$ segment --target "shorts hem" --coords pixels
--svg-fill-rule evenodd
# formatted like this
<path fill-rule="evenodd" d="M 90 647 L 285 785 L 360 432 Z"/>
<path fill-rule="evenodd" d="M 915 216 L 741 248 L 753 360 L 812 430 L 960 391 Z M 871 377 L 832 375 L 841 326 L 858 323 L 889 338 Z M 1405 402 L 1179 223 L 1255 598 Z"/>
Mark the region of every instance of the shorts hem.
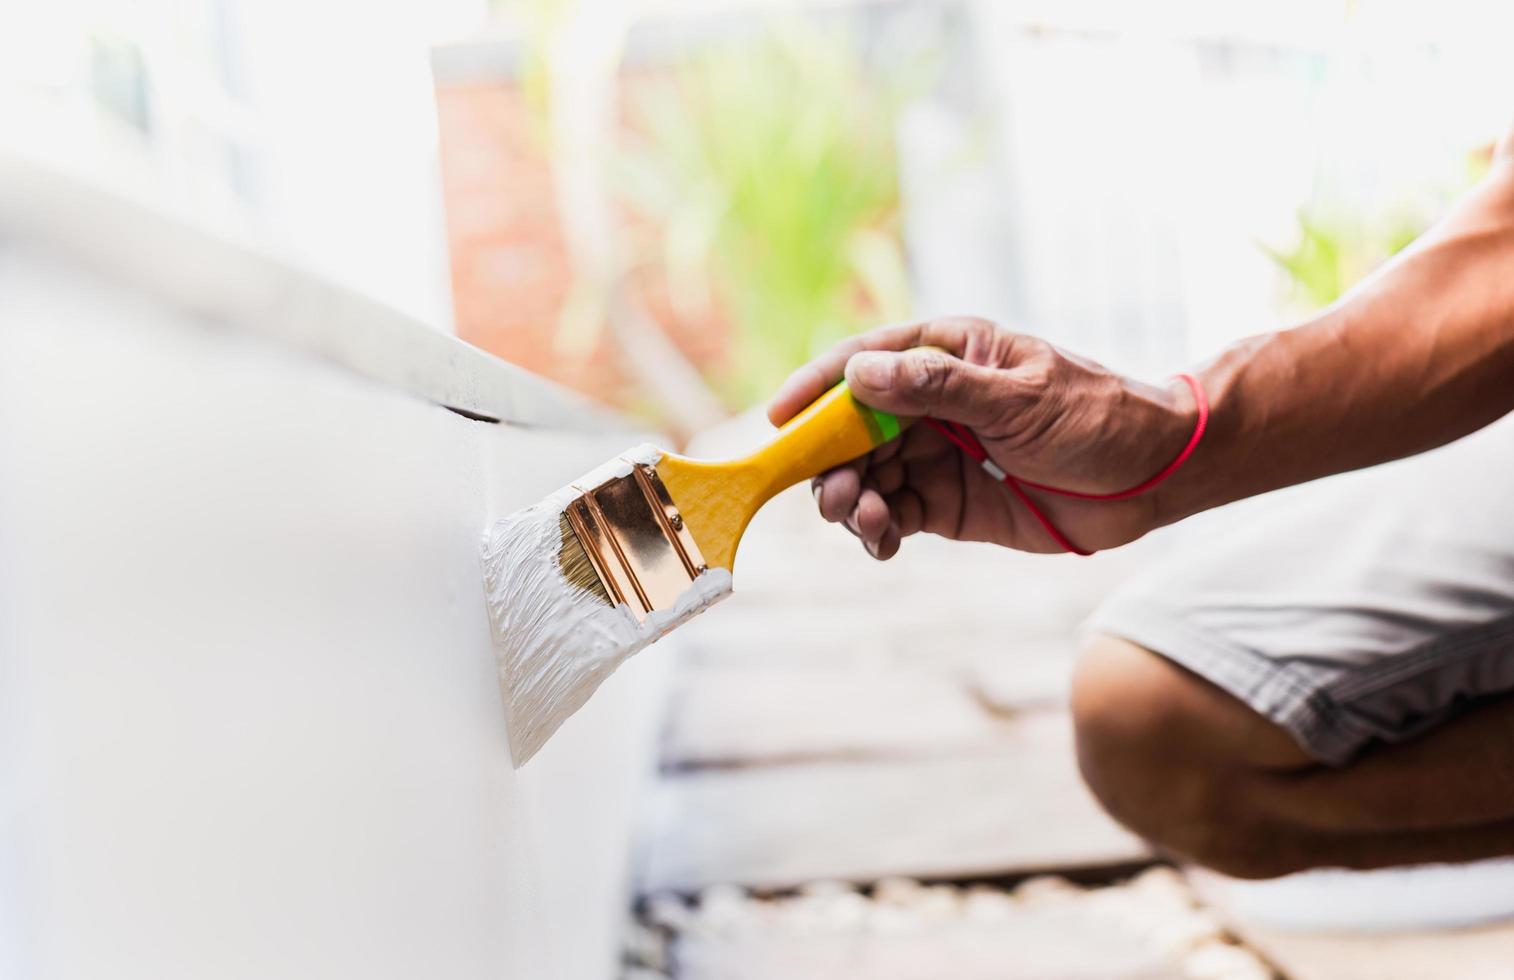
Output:
<path fill-rule="evenodd" d="M 1088 631 L 1114 635 L 1140 645 L 1201 676 L 1285 730 L 1313 758 L 1332 767 L 1344 766 L 1375 735 L 1357 723 L 1307 675 L 1266 655 L 1192 623 L 1178 613 L 1151 602 L 1116 598 L 1097 610 L 1084 627 Z"/>

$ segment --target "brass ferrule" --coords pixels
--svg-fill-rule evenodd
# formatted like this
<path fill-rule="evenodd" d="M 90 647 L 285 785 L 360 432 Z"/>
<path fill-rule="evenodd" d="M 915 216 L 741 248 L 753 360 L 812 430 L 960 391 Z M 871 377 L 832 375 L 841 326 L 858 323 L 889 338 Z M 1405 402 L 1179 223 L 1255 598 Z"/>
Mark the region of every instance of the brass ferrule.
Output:
<path fill-rule="evenodd" d="M 631 462 L 631 473 L 599 480 L 594 472 L 572 485 L 581 495 L 566 507 L 564 514 L 613 602 L 626 604 L 640 622 L 652 611 L 670 608 L 707 565 L 653 465 Z M 609 463 L 609 467 L 622 468 L 629 460 Z"/>

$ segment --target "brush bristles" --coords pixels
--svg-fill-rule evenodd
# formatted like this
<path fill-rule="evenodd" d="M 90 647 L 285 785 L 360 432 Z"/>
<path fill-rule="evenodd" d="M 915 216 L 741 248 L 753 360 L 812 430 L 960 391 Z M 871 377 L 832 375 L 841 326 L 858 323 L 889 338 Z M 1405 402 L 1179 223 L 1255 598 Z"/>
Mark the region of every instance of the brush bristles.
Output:
<path fill-rule="evenodd" d="M 571 586 L 578 590 L 592 594 L 606 605 L 615 605 L 610 595 L 566 515 L 559 515 L 560 547 L 558 557 L 559 565 L 562 575 Z"/>
<path fill-rule="evenodd" d="M 596 541 L 577 537 L 581 515 L 571 510 L 586 494 L 578 485 L 569 485 L 537 504 L 497 520 L 483 538 L 481 559 L 490 627 L 507 707 L 506 724 L 514 764 L 523 765 L 625 659 L 731 592 L 730 572 L 723 568 L 703 570 L 660 605 L 639 618 L 629 603 L 610 600 L 622 590 L 601 580 L 596 568 Z M 632 466 L 657 457 L 649 448 L 578 481 L 596 488 L 627 475 Z M 622 549 L 610 539 L 607 560 L 620 561 Z M 640 578 L 633 588 L 641 599 Z"/>

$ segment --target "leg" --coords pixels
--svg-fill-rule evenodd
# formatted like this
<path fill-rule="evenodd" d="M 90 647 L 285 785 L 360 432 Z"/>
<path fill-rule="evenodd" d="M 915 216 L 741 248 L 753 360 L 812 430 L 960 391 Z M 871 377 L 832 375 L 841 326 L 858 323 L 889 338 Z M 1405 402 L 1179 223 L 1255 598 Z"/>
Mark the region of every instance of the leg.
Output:
<path fill-rule="evenodd" d="M 1317 866 L 1369 868 L 1408 863 L 1464 860 L 1514 854 L 1514 695 L 1493 699 L 1413 741 L 1370 749 L 1344 769 L 1315 763 L 1284 731 L 1204 679 L 1137 645 L 1101 636 L 1084 652 L 1074 684 L 1073 705 L 1080 764 L 1090 787 L 1112 815 L 1160 847 L 1223 872 L 1244 877 L 1268 877 Z"/>

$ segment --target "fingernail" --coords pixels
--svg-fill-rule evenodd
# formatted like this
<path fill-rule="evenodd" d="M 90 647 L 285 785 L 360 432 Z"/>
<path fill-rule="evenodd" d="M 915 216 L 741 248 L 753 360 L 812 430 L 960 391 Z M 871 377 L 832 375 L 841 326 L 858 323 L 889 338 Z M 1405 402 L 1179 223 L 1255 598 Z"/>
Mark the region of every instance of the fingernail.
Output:
<path fill-rule="evenodd" d="M 817 507 L 820 506 L 822 494 L 822 485 L 818 483 L 814 483 L 812 486 L 812 494 Z"/>
<path fill-rule="evenodd" d="M 890 356 L 875 352 L 863 352 L 855 355 L 851 358 L 848 365 L 855 381 L 868 388 L 881 389 L 889 386 L 892 373 Z"/>
<path fill-rule="evenodd" d="M 879 543 L 863 539 L 865 540 L 863 542 L 865 547 L 872 557 L 877 558 L 878 554 Z"/>

